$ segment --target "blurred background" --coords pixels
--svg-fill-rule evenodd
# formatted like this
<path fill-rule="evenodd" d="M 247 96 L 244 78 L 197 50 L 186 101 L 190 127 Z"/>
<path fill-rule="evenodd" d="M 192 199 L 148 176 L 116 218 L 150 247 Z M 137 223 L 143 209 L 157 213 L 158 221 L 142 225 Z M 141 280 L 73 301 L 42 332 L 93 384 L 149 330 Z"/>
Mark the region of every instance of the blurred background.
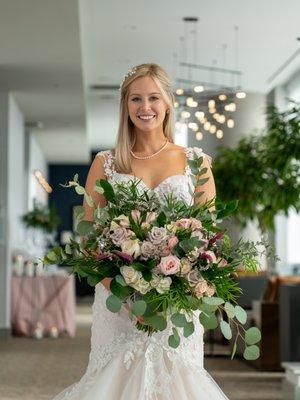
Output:
<path fill-rule="evenodd" d="M 253 1 L 248 3 L 235 0 L 216 2 L 193 0 L 186 2 L 174 1 L 98 0 L 0 0 L 0 386 L 0 399 L 48 400 L 61 390 L 81 377 L 88 362 L 90 339 L 91 309 L 95 289 L 69 275 L 63 266 L 53 266 L 45 270 L 39 259 L 50 244 L 67 244 L 74 235 L 73 208 L 81 202 L 81 197 L 60 186 L 78 174 L 83 185 L 90 165 L 97 151 L 113 148 L 117 134 L 119 113 L 119 86 L 123 76 L 132 66 L 147 62 L 159 63 L 172 78 L 176 101 L 175 142 L 183 146 L 199 146 L 212 157 L 218 197 L 224 200 L 240 199 L 240 206 L 227 227 L 234 241 L 241 235 L 256 242 L 267 236 L 278 257 L 276 261 L 263 257 L 259 275 L 242 275 L 238 278 L 244 291 L 238 302 L 249 311 L 248 326 L 258 326 L 262 330 L 261 357 L 257 362 L 242 361 L 240 348 L 235 360 L 230 361 L 231 346 L 217 333 L 206 333 L 205 366 L 231 400 L 252 400 L 300 399 L 300 184 L 300 3 L 296 0 Z"/>

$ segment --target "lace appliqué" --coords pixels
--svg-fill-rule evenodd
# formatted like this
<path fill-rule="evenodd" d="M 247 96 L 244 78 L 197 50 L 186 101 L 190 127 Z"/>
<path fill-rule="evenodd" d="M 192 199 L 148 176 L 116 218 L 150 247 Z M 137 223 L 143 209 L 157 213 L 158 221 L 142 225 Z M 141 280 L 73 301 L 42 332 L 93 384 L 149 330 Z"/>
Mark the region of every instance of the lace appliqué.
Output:
<path fill-rule="evenodd" d="M 114 156 L 113 156 L 111 151 L 109 150 L 105 150 L 107 151 L 101 151 L 96 154 L 96 156 L 102 156 L 104 157 L 104 161 L 103 168 L 107 177 L 107 179 L 112 179 L 113 176 L 115 172 L 114 163 Z"/>

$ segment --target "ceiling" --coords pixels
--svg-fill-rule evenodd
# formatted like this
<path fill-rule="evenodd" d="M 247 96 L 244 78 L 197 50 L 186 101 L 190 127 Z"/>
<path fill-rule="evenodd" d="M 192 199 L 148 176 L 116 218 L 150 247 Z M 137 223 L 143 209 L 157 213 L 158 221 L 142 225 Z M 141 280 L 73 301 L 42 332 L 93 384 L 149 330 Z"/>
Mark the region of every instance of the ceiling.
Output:
<path fill-rule="evenodd" d="M 97 0 L 25 0 L 0 0 L 0 89 L 12 90 L 28 122 L 42 121 L 44 127 L 35 133 L 49 162 L 87 162 L 90 148 L 105 148 L 113 146 L 118 126 L 118 91 L 92 91 L 90 85 L 119 85 L 123 75 L 134 65 L 151 61 L 159 63 L 170 75 L 174 83 L 180 72 L 174 61 L 174 53 L 180 58 L 181 51 L 180 40 L 184 33 L 183 16 L 199 17 L 198 29 L 197 58 L 198 63 L 223 67 L 236 68 L 234 26 L 239 26 L 238 67 L 243 73 L 242 84 L 246 91 L 266 93 L 274 86 L 282 81 L 300 66 L 300 56 L 296 57 L 274 81 L 267 83 L 268 79 L 300 46 L 296 39 L 300 34 L 299 18 L 300 12 L 300 0 L 251 1 L 228 0 L 224 2 L 213 2 L 206 0 L 191 0 L 184 2 L 176 0 L 153 1 L 137 0 L 112 0 L 105 2 Z M 192 52 L 188 51 L 187 62 L 192 58 Z M 226 52 L 222 51 L 222 45 L 226 45 Z"/>
<path fill-rule="evenodd" d="M 229 68 L 237 67 L 243 72 L 242 85 L 248 91 L 266 93 L 293 71 L 300 66 L 300 55 L 276 79 L 269 83 L 268 79 L 300 46 L 300 42 L 295 39 L 300 36 L 299 16 L 300 12 L 300 0 L 291 0 L 287 3 L 281 0 L 269 1 L 254 0 L 250 2 L 231 0 L 220 2 L 193 0 L 186 2 L 175 0 L 153 1 L 129 0 L 125 1 L 113 0 L 104 3 L 98 0 L 79 0 L 80 11 L 83 69 L 86 93 L 87 111 L 88 127 L 87 132 L 89 144 L 93 147 L 98 146 L 108 147 L 113 146 L 118 122 L 117 109 L 118 93 L 111 93 L 112 99 L 107 98 L 104 91 L 95 92 L 89 89 L 89 85 L 119 85 L 122 77 L 132 65 L 152 61 L 159 63 L 171 76 L 174 82 L 180 71 L 176 66 L 173 56 L 176 52 L 181 60 L 181 50 L 180 39 L 184 34 L 184 25 L 182 18 L 187 16 L 199 18 L 198 27 L 197 60 L 199 64 L 222 66 Z M 193 61 L 192 43 L 193 35 L 188 29 L 188 38 L 187 61 Z M 235 26 L 238 26 L 238 66 L 235 61 Z M 225 54 L 221 47 L 226 44 Z M 107 113 L 110 104 L 111 113 Z M 110 120 L 109 127 L 106 120 Z"/>
<path fill-rule="evenodd" d="M 24 115 L 27 122 L 42 122 L 44 128 L 36 130 L 35 134 L 49 162 L 87 161 L 89 155 L 85 126 L 85 111 L 79 30 L 78 1 L 62 0 L 41 1 L 35 0 L 0 0 L 0 89 L 12 91 Z"/>

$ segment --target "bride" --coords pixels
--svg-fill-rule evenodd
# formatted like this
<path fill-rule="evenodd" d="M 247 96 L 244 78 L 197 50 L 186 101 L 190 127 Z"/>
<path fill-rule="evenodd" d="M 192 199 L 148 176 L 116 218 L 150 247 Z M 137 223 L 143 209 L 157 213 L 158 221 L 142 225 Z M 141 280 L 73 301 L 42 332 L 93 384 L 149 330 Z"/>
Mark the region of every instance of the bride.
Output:
<path fill-rule="evenodd" d="M 180 346 L 175 349 L 169 347 L 168 343 L 169 329 L 149 335 L 135 328 L 135 321 L 130 320 L 126 304 L 116 315 L 107 310 L 105 302 L 109 292 L 110 278 L 106 278 L 96 286 L 93 313 L 91 348 L 87 370 L 80 380 L 56 396 L 54 400 L 220 400 L 228 399 L 203 366 L 203 328 L 198 322 L 194 333 L 189 337 L 182 340 Z M 155 63 L 137 65 L 126 74 L 121 85 L 120 118 L 117 143 L 115 151 L 103 151 L 98 153 L 91 166 L 86 183 L 86 191 L 92 195 L 95 203 L 105 207 L 105 197 L 93 191 L 95 180 L 106 179 L 113 185 L 117 182 L 138 179 L 138 190 L 148 190 L 162 202 L 165 194 L 171 192 L 191 204 L 195 190 L 187 160 L 193 158 L 195 152 L 204 156 L 204 165 L 207 169 L 206 175 L 209 179 L 201 188 L 204 194 L 194 200 L 203 202 L 215 198 L 215 187 L 210 165 L 211 159 L 198 148 L 184 148 L 173 143 L 174 112 L 173 108 L 174 98 L 169 77 L 163 69 Z M 84 203 L 87 220 L 93 220 L 93 209 Z M 139 316 L 139 322 L 143 323 L 143 319 Z"/>

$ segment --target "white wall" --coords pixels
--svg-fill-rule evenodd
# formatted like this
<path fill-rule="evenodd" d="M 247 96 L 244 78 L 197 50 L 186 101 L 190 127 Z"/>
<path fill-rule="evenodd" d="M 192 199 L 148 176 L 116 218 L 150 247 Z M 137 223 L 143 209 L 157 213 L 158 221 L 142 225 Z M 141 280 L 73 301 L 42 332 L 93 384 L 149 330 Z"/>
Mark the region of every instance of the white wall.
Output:
<path fill-rule="evenodd" d="M 0 209 L 3 215 L 1 223 L 2 225 L 3 235 L 0 242 L 0 336 L 10 328 L 10 291 L 11 261 L 12 253 L 15 249 L 19 251 L 25 250 L 24 239 L 24 230 L 20 218 L 26 208 L 25 188 L 26 182 L 24 178 L 24 122 L 23 117 L 12 95 L 6 92 L 0 92 L 0 147 L 1 163 L 0 186 Z"/>
<path fill-rule="evenodd" d="M 28 181 L 29 187 L 28 194 L 28 198 L 27 202 L 29 211 L 33 209 L 34 199 L 39 203 L 47 205 L 48 201 L 48 195 L 46 191 L 42 187 L 39 183 L 34 174 L 35 171 L 38 170 L 42 173 L 46 180 L 48 180 L 48 168 L 44 153 L 42 152 L 41 147 L 38 142 L 35 134 L 31 133 L 33 134 L 29 134 L 29 144 L 28 149 L 29 153 L 28 168 Z"/>

